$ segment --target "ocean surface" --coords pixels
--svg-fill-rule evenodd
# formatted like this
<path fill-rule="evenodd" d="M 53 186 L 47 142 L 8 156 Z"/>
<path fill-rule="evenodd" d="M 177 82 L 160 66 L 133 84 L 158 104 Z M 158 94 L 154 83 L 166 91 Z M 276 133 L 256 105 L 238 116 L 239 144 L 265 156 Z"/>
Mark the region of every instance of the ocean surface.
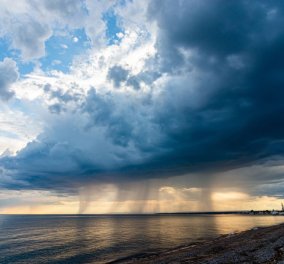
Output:
<path fill-rule="evenodd" d="M 0 215 L 0 263 L 8 264 L 13 263 L 27 263 L 31 264 L 46 263 L 78 264 L 83 263 L 104 263 L 131 255 L 171 248 L 183 245 L 206 238 L 215 237 L 220 235 L 244 230 L 259 226 L 273 225 L 284 222 L 284 216 L 215 215 L 108 215 L 94 216 L 46 215 L 36 216 L 26 215 L 8 216 Z"/>

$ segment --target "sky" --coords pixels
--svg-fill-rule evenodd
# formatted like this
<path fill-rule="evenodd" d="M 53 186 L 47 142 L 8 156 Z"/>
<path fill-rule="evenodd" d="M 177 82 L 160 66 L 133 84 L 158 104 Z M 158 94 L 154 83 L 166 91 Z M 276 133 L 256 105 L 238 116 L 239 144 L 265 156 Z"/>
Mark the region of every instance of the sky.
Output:
<path fill-rule="evenodd" d="M 150 213 L 159 212 L 268 209 L 280 209 L 284 190 L 284 102 L 284 2 L 275 0 L 241 0 L 237 1 L 217 0 L 108 0 L 19 0 L 15 2 L 0 0 L 0 213 Z"/>

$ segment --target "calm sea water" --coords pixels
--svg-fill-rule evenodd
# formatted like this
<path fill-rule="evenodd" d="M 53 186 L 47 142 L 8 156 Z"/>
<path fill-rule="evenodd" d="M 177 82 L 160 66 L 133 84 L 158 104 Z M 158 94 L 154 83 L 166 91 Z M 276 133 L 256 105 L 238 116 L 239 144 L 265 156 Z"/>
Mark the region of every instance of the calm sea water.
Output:
<path fill-rule="evenodd" d="M 245 230 L 257 226 L 273 225 L 284 222 L 284 216 L 252 216 L 230 215 L 161 215 L 97 216 L 19 216 L 0 216 L 0 263 L 32 263 L 77 263 L 105 263 L 125 256 L 184 245 L 204 238 L 215 237 L 222 234 Z"/>

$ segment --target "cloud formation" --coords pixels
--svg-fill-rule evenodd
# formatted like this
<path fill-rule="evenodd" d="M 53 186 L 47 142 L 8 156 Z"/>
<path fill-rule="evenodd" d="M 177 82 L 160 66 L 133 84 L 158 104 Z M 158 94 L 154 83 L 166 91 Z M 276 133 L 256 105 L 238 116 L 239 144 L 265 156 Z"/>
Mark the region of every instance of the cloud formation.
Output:
<path fill-rule="evenodd" d="M 26 60 L 43 57 L 45 54 L 45 41 L 51 36 L 51 32 L 50 28 L 46 25 L 42 24 L 35 20 L 28 17 L 24 17 L 18 24 L 14 24 L 12 30 L 13 37 L 12 44 L 14 48 L 21 50 L 22 57 Z"/>
<path fill-rule="evenodd" d="M 129 72 L 127 70 L 120 66 L 114 66 L 110 68 L 108 74 L 108 79 L 114 82 L 114 86 L 116 87 L 120 87 L 122 82 L 125 82 L 127 79 Z"/>
<path fill-rule="evenodd" d="M 213 0 L 209 2 L 192 0 L 175 2 L 164 0 L 149 1 L 145 27 L 148 31 L 141 27 L 139 33 L 127 31 L 127 18 L 121 18 L 125 33 L 119 43 L 96 50 L 83 62 L 78 65 L 74 62 L 70 75 L 59 77 L 67 83 L 67 91 L 60 87 L 44 84 L 41 92 L 47 107 L 53 114 L 42 133 L 14 156 L 1 158 L 0 162 L 11 179 L 24 182 L 21 188 L 43 189 L 63 189 L 68 191 L 91 182 L 122 182 L 141 179 L 162 178 L 198 172 L 226 171 L 268 162 L 272 159 L 282 160 L 284 151 L 284 127 L 282 123 L 284 112 L 284 83 L 283 74 L 284 64 L 283 51 L 284 31 L 282 27 L 284 14 L 284 5 L 278 1 L 237 1 Z M 56 0 L 45 4 L 46 8 L 58 13 L 66 22 L 79 7 L 71 1 L 65 1 L 70 8 L 63 12 L 61 4 Z M 28 31 L 42 37 L 38 38 L 43 43 L 48 35 L 41 27 Z M 154 35 L 154 52 L 147 54 L 150 34 Z M 20 188 L 14 181 L 4 185 L 10 188 Z M 85 29 L 91 37 L 93 29 L 88 25 Z M 72 74 L 77 77 L 75 86 L 70 81 Z M 257 181 L 261 176 L 254 174 L 250 176 Z M 263 181 L 269 182 L 272 172 Z M 25 57 L 33 57 L 26 51 Z M 99 23 L 100 32 L 104 27 Z M 142 41 L 147 42 L 146 49 Z M 131 23 L 129 30 L 134 27 Z"/>
<path fill-rule="evenodd" d="M 154 1 L 149 8 L 149 17 L 154 17 L 160 29 L 156 45 L 158 49 L 157 59 L 162 70 L 171 73 L 172 79 L 167 85 L 164 95 L 167 102 L 167 108 L 174 108 L 169 114 L 162 113 L 169 133 L 179 142 L 183 142 L 183 146 L 174 154 L 182 164 L 190 160 L 192 163 L 231 162 L 240 163 L 251 160 L 255 160 L 280 153 L 283 137 L 283 127 L 281 123 L 281 117 L 284 109 L 280 99 L 283 95 L 283 80 L 279 77 L 284 65 L 282 61 L 282 51 L 283 31 L 275 25 L 282 23 L 283 6 L 274 2 L 265 3 L 241 1 L 236 2 L 220 1 L 212 1 L 208 4 L 203 2 L 192 1 L 182 2 L 174 9 L 171 1 Z M 179 128 L 172 131 L 171 120 L 178 123 Z M 279 153 L 274 152 L 277 144 Z"/>
<path fill-rule="evenodd" d="M 9 99 L 13 96 L 14 92 L 10 89 L 10 86 L 15 82 L 16 82 L 19 76 L 18 69 L 16 63 L 16 62 L 9 58 L 5 58 L 4 60 L 0 62 L 0 98 L 4 100 L 8 100 Z"/>
<path fill-rule="evenodd" d="M 12 5 L 6 1 L 0 2 L 0 37 L 8 40 L 10 44 L 9 49 L 19 52 L 19 56 L 26 62 L 33 61 L 43 58 L 47 55 L 46 50 L 46 45 L 50 38 L 72 34 L 73 31 L 83 29 L 87 33 L 88 37 L 96 47 L 106 43 L 106 24 L 102 17 L 105 12 L 114 5 L 114 2 L 104 3 L 100 0 L 84 1 L 75 1 L 65 0 L 61 1 L 55 0 L 48 1 L 30 0 L 23 0 L 20 2 Z"/>

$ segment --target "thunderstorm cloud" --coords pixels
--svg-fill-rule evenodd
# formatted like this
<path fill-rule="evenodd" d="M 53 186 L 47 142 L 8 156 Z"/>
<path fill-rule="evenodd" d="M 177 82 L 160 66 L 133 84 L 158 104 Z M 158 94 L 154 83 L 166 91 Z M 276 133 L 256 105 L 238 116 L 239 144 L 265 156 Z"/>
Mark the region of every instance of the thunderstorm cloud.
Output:
<path fill-rule="evenodd" d="M 228 171 L 239 171 L 243 185 L 258 185 L 254 191 L 256 195 L 272 195 L 280 193 L 283 187 L 274 185 L 264 191 L 261 184 L 282 182 L 282 173 L 273 169 L 282 165 L 284 150 L 284 26 L 284 4 L 280 1 L 236 1 L 218 0 L 202 1 L 198 0 L 178 1 L 165 0 L 143 1 L 143 5 L 137 1 L 114 1 L 115 3 L 104 4 L 97 1 L 67 1 L 36 1 L 26 2 L 21 11 L 14 13 L 6 7 L 5 17 L 9 12 L 8 29 L 1 29 L 0 36 L 10 38 L 10 49 L 15 50 L 23 60 L 35 64 L 33 71 L 19 79 L 17 65 L 13 59 L 7 58 L 0 62 L 0 97 L 7 100 L 16 94 L 15 100 L 25 105 L 22 109 L 36 109 L 43 119 L 41 132 L 12 155 L 2 155 L 0 162 L 4 181 L 0 181 L 0 186 L 9 189 L 61 190 L 68 192 L 91 183 L 123 183 L 144 179 L 164 179 L 169 177 L 185 175 L 204 186 L 217 171 L 227 184 L 234 178 Z M 71 47 L 60 52 L 69 55 L 70 50 L 76 52 L 82 44 L 81 50 L 71 60 L 69 70 L 51 69 L 44 58 L 51 52 L 57 51 L 60 43 Z M 18 87 L 10 91 L 10 85 L 18 81 Z M 258 167 L 265 167 L 265 173 L 259 173 Z M 51 46 L 52 40 L 59 42 L 58 46 Z M 46 13 L 46 18 L 40 19 L 40 13 Z M 112 44 L 106 38 L 112 33 Z M 68 31 L 67 37 L 62 33 L 63 29 Z M 26 15 L 30 10 L 35 16 Z M 199 178 L 190 174 L 204 175 Z M 3 27 L 4 17 L 0 22 Z"/>

